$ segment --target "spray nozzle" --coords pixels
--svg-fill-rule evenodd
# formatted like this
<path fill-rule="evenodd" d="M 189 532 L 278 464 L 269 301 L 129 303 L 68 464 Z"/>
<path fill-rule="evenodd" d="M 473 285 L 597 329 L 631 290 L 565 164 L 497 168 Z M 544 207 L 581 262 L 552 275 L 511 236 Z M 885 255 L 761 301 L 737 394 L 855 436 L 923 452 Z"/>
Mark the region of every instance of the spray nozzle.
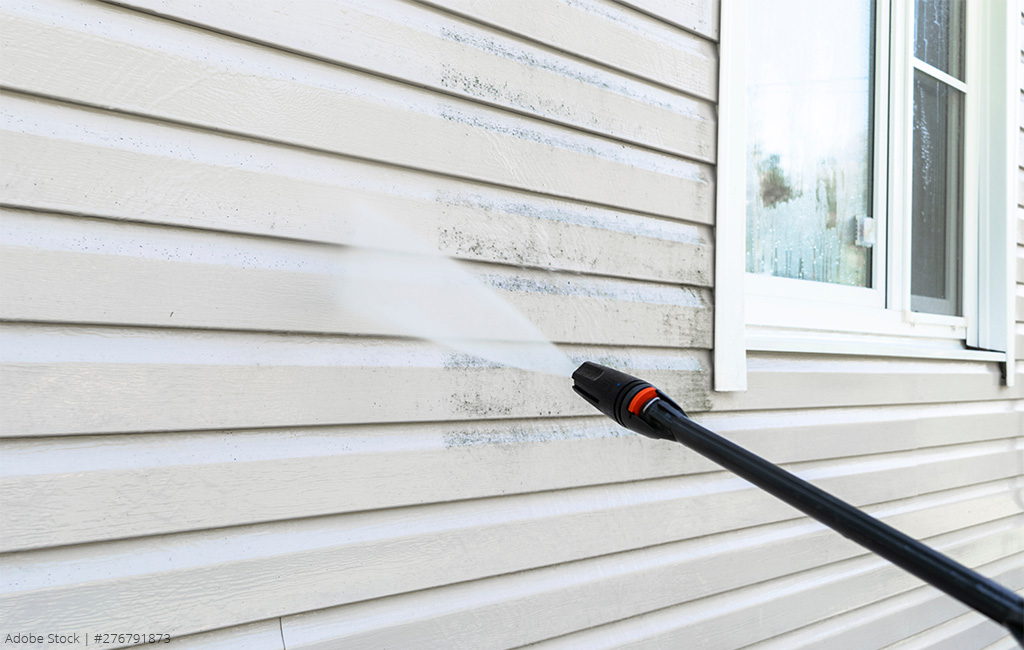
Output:
<path fill-rule="evenodd" d="M 596 408 L 625 428 L 649 437 L 658 439 L 667 437 L 656 430 L 639 417 L 641 409 L 656 397 L 665 400 L 679 408 L 671 399 L 649 383 L 626 373 L 592 362 L 585 362 L 571 375 L 574 382 L 573 389 Z"/>

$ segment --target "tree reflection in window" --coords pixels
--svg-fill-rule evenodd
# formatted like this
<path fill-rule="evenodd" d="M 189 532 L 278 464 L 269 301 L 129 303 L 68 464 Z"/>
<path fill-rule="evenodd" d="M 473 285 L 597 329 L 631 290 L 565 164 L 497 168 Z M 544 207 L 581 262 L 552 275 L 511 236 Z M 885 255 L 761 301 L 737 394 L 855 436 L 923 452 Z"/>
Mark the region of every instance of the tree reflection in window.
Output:
<path fill-rule="evenodd" d="M 747 270 L 753 273 L 863 287 L 871 286 L 871 249 L 857 245 L 857 219 L 871 215 L 873 1 L 835 3 L 806 0 L 762 0 L 748 4 L 747 81 Z"/>

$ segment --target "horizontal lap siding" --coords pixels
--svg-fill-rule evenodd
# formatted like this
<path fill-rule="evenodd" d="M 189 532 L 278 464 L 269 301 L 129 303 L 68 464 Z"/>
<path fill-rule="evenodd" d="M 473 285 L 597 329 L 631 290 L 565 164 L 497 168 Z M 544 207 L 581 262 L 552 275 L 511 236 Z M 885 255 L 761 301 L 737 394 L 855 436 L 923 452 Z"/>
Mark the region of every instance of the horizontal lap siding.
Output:
<path fill-rule="evenodd" d="M 173 638 L 167 647 L 172 647 L 176 650 L 286 650 L 281 634 L 280 621 L 274 619 L 215 631 Z"/>
<path fill-rule="evenodd" d="M 0 269 L 4 403 L 0 429 L 1 627 L 164 629 L 186 648 L 466 647 L 690 647 L 843 647 L 927 640 L 939 630 L 989 644 L 998 641 L 958 604 L 684 449 L 625 433 L 572 394 L 566 379 L 505 368 L 413 338 L 334 307 L 355 205 L 368 204 L 398 220 L 524 314 L 577 363 L 593 359 L 646 377 L 672 394 L 703 423 L 1018 590 L 1024 586 L 1018 490 L 1024 389 L 1003 390 L 994 364 L 751 353 L 748 393 L 710 393 L 718 1 L 535 0 L 511 5 L 473 0 L 291 0 L 274 12 L 253 10 L 251 3 L 99 2 L 10 3 L 4 11 Z"/>
<path fill-rule="evenodd" d="M 748 352 L 748 391 L 713 395 L 713 412 L 701 416 L 707 425 L 883 519 L 1019 593 L 1024 593 L 1024 555 L 1019 547 L 1023 523 L 1019 498 L 1022 472 L 1017 448 L 1024 442 L 1024 373 L 1018 364 L 1016 387 L 1004 388 L 998 364 Z M 764 650 L 872 648 L 1017 648 L 1005 630 L 949 597 L 867 553 L 855 558 L 835 552 L 830 543 L 845 544 L 838 534 L 822 531 L 822 540 L 808 553 L 816 560 L 802 565 L 802 539 L 786 537 L 777 553 L 767 539 L 762 540 L 767 555 L 757 559 L 737 553 L 733 567 L 749 581 L 713 586 L 713 594 L 666 569 L 666 582 L 679 604 L 667 598 L 627 611 L 616 621 L 535 643 L 538 648 L 616 648 L 647 647 L 756 648 Z M 1006 502 L 1005 520 L 995 513 L 983 524 L 972 523 L 984 510 L 966 496 L 986 487 L 963 475 L 951 477 L 948 490 L 918 482 L 909 466 L 922 470 L 928 465 L 926 447 L 939 446 L 959 468 L 970 465 L 977 436 L 1006 435 L 1006 446 L 979 465 L 1007 463 L 1006 482 L 994 488 Z M 1024 351 L 1024 181 L 1018 185 L 1016 268 L 1017 357 Z M 939 498 L 949 499 L 942 508 L 916 510 L 917 519 L 885 518 L 884 509 L 860 500 L 871 484 L 881 482 L 891 491 L 890 498 L 905 507 Z M 869 463 L 894 458 L 892 443 L 913 435 L 922 445 L 907 453 L 908 464 L 887 476 L 876 474 Z M 320 626 L 352 621 L 342 609 L 335 618 L 298 617 L 297 627 L 316 649 Z M 786 453 L 802 453 L 777 436 L 784 430 L 801 444 L 823 445 L 816 461 L 797 462 Z M 806 524 L 805 518 L 741 529 L 743 533 Z M 710 581 L 736 578 L 732 571 L 693 568 Z M 655 577 L 633 599 L 656 598 L 661 585 Z M 1024 180 L 1024 123 L 1020 123 L 1018 176 Z M 706 538 L 722 546 L 722 559 L 734 552 L 724 550 L 735 531 Z M 991 408 L 1005 409 L 1001 422 L 981 414 Z M 761 434 L 743 438 L 747 421 Z M 958 409 L 968 409 L 979 417 L 953 415 Z M 849 470 L 842 478 L 831 473 L 840 466 Z M 813 423 L 806 436 L 798 434 L 807 423 Z"/>
<path fill-rule="evenodd" d="M 720 4 L 714 0 L 696 0 L 682 3 L 669 0 L 615 0 L 621 4 L 635 8 L 665 22 L 699 33 L 713 40 L 717 40 Z"/>
<path fill-rule="evenodd" d="M 6 201 L 40 210 L 207 230 L 333 244 L 350 243 L 350 215 L 344 206 L 368 202 L 401 222 L 444 253 L 462 259 L 669 282 L 688 277 L 697 286 L 710 285 L 710 227 L 664 219 L 651 219 L 632 213 L 462 181 L 192 129 L 184 129 L 107 112 L 8 95 L 2 101 L 5 151 L 25 164 L 0 168 Z"/>
<path fill-rule="evenodd" d="M 772 564 L 775 555 L 786 550 L 789 544 L 769 545 L 757 556 L 721 552 L 720 563 L 702 562 L 693 549 L 684 550 L 691 558 L 687 563 L 643 565 L 644 558 L 610 556 L 608 564 L 634 562 L 642 565 L 628 575 L 605 574 L 598 578 L 582 573 L 585 567 L 569 567 L 580 571 L 568 577 L 552 575 L 518 575 L 536 582 L 517 596 L 534 603 L 510 603 L 517 608 L 536 611 L 534 604 L 559 613 L 559 617 L 541 616 L 533 626 L 522 626 L 512 632 L 517 640 L 532 642 L 539 635 L 565 632 L 578 623 L 600 623 L 594 614 L 602 604 L 593 596 L 598 590 L 615 589 L 621 594 L 618 615 L 627 617 L 676 605 L 665 616 L 683 628 L 675 639 L 658 638 L 653 629 L 644 627 L 632 638 L 649 647 L 691 647 L 687 644 L 700 640 L 702 647 L 735 648 L 750 636 L 736 634 L 737 629 L 750 629 L 750 618 L 758 616 L 756 605 L 780 597 L 774 613 L 788 615 L 790 625 L 809 615 L 822 615 L 807 608 L 783 610 L 822 600 L 821 590 L 782 596 L 784 585 L 776 581 L 759 590 L 751 588 L 729 592 L 721 597 L 701 598 L 711 589 L 723 587 L 717 579 L 697 585 L 693 575 L 735 575 L 728 562 Z M 288 647 L 323 650 L 332 647 L 327 639 L 340 637 L 356 647 L 405 647 L 422 638 L 428 641 L 418 647 L 442 648 L 447 647 L 430 633 L 440 629 L 445 639 L 459 647 L 478 647 L 488 642 L 487 630 L 474 627 L 482 622 L 494 629 L 511 627 L 507 611 L 493 601 L 512 599 L 483 591 L 484 583 L 464 585 L 465 594 L 459 594 L 433 593 L 439 600 L 367 603 L 350 611 L 325 612 L 284 618 L 283 626 Z M 626 635 L 596 627 L 587 632 L 538 643 L 538 647 L 619 647 L 628 641 Z M 884 575 L 885 567 L 865 565 L 857 573 L 830 586 L 849 590 L 853 599 L 865 593 L 864 585 Z M 404 624 L 383 629 L 374 618 L 383 607 L 397 607 L 409 613 Z M 1019 574 L 1004 562 L 996 568 L 1022 584 Z M 688 598 L 695 599 L 681 607 L 675 604 Z M 775 576 L 774 572 L 752 572 L 757 575 Z M 637 618 L 628 618 L 629 624 L 636 625 Z"/>
<path fill-rule="evenodd" d="M 46 437 L 4 441 L 3 449 L 12 466 L 2 483 L 11 503 L 0 513 L 5 530 L 4 551 L 86 541 L 194 530 L 481 497 L 705 473 L 716 467 L 678 448 L 653 446 L 633 436 L 620 435 L 612 425 L 589 417 L 556 420 L 499 420 L 488 423 L 416 424 L 183 433 L 89 437 Z M 829 465 L 814 470 L 838 490 L 845 491 L 861 470 L 877 476 L 900 476 L 900 489 L 931 490 L 913 465 L 926 462 L 949 465 L 950 444 L 975 442 L 965 453 L 963 470 L 993 464 L 992 472 L 1012 475 L 1013 467 L 997 464 L 1014 442 L 1004 437 L 1020 423 L 1020 415 L 1009 402 L 953 405 L 922 419 L 914 408 L 897 407 L 870 414 L 852 410 L 813 419 L 801 413 L 778 413 L 774 422 L 735 417 L 707 419 L 707 424 L 779 462 L 815 462 L 862 453 L 869 436 L 873 455 L 828 475 Z M 576 461 L 552 477 L 546 469 L 547 457 L 570 453 Z M 125 486 L 152 509 L 140 513 L 124 496 Z M 414 487 L 394 482 L 394 476 L 417 476 Z M 106 513 L 101 522 L 90 517 L 90 506 Z M 173 522 L 162 516 L 169 507 L 177 512 Z M 914 449 L 936 447 L 927 455 Z M 185 489 L 196 498 L 182 499 Z M 864 491 L 850 497 L 866 499 Z"/>
<path fill-rule="evenodd" d="M 544 596 L 514 598 L 510 574 L 600 577 L 585 563 L 695 537 L 685 520 L 666 526 L 673 510 L 699 511 L 706 494 L 725 503 L 760 503 L 763 496 L 677 449 L 666 453 L 618 430 L 570 392 L 567 379 L 505 368 L 419 340 L 336 307 L 358 206 L 367 205 L 400 222 L 529 319 L 577 363 L 590 358 L 657 380 L 694 412 L 708 410 L 717 54 L 708 6 L 682 16 L 684 29 L 614 2 L 537 2 L 561 28 L 467 4 L 294 0 L 273 11 L 253 11 L 250 3 L 52 1 L 10 3 L 4 10 L 0 240 L 3 412 L 0 434 L 3 592 L 0 596 L 0 628 L 157 629 L 173 634 L 175 647 L 284 648 L 284 617 L 380 602 L 393 627 L 410 594 L 447 595 L 456 584 L 482 584 L 492 603 L 523 616 Z M 621 580 L 596 584 L 595 618 L 570 619 L 546 633 L 559 635 L 616 618 L 614 589 L 646 579 L 627 572 Z M 775 504 L 701 529 L 715 535 L 750 522 L 786 522 L 793 515 Z M 1004 516 L 987 483 L 965 497 L 991 520 Z M 978 439 L 980 459 L 1007 440 Z M 521 641 L 494 628 L 488 641 L 506 645 Z"/>
<path fill-rule="evenodd" d="M 249 12 L 238 15 L 249 4 L 231 0 L 214 5 L 186 6 L 165 0 L 120 0 L 118 4 L 153 12 L 345 65 L 392 77 L 610 136 L 711 160 L 714 156 L 707 137 L 713 130 L 714 113 L 712 101 L 715 97 L 715 47 L 704 39 L 679 39 L 677 31 L 637 14 L 598 2 L 566 4 L 541 0 L 525 5 L 491 8 L 488 3 L 468 2 L 421 3 L 470 16 L 474 22 L 493 25 L 535 42 L 538 47 L 435 12 L 406 0 L 346 0 L 294 0 L 288 4 L 290 21 L 283 26 L 273 13 Z M 551 48 L 586 58 L 687 95 L 682 96 L 551 53 Z M 644 121 L 631 119 L 630 110 L 641 110 L 649 115 Z M 392 47 L 381 50 L 382 40 Z"/>
<path fill-rule="evenodd" d="M 7 327 L 4 371 L 6 384 L 17 387 L 25 399 L 12 401 L 5 409 L 5 436 L 21 436 L 282 426 L 563 416 L 590 414 L 589 406 L 573 394 L 564 378 L 502 367 L 418 341 L 200 331 L 196 330 L 76 328 L 11 324 Z M 706 373 L 706 353 L 682 350 L 652 350 L 636 353 L 569 347 L 566 351 L 582 359 L 593 358 L 651 376 L 681 394 L 700 395 Z M 42 413 L 34 409 L 31 398 L 52 401 Z M 692 405 L 707 408 L 698 398 Z"/>
<path fill-rule="evenodd" d="M 1016 300 L 1016 326 L 1015 349 L 1017 360 L 1024 360 L 1024 3 L 1022 9 L 1018 26 L 1018 40 L 1020 47 L 1018 65 L 1018 78 L 1020 82 L 1020 100 L 1017 105 L 1018 142 L 1017 153 L 1017 205 L 1016 209 L 1017 237 L 1016 255 L 1017 283 L 1015 296 Z M 1019 369 L 1024 364 L 1018 364 Z"/>
<path fill-rule="evenodd" d="M 554 2 L 547 0 L 522 0 L 516 3 L 496 3 L 485 0 L 418 0 L 424 4 L 436 6 L 540 44 L 571 53 L 602 65 L 690 95 L 714 100 L 717 96 L 716 78 L 717 50 L 713 41 L 717 30 L 716 3 L 711 0 L 677 5 L 678 16 L 702 39 L 681 39 L 678 29 L 658 17 L 623 10 L 612 0 L 581 0 Z"/>
<path fill-rule="evenodd" d="M 106 221 L 9 211 L 3 214 L 9 243 L 0 253 L 0 281 L 10 279 L 3 314 L 9 320 L 92 323 L 110 325 L 132 324 L 168 327 L 374 335 L 401 334 L 395 329 L 332 307 L 341 285 L 346 282 L 346 254 L 330 247 L 206 233 L 184 233 L 177 229 L 142 227 Z M 709 346 L 708 292 L 652 283 L 635 283 L 617 279 L 563 276 L 520 268 L 466 263 L 462 268 L 520 310 L 553 342 L 705 348 Z M 44 304 L 36 299 L 44 292 L 49 298 Z"/>
<path fill-rule="evenodd" d="M 75 5 L 61 11 L 31 8 L 4 19 L 7 84 L 15 89 L 241 135 L 533 191 L 688 220 L 710 222 L 712 206 L 711 166 L 554 125 L 439 93 L 425 93 L 412 87 L 328 63 L 117 10 Z M 121 81 L 124 69 L 134 69 L 146 82 L 127 84 Z M 636 117 L 639 107 L 631 105 L 619 108 L 622 117 Z M 39 76 L 32 70 L 61 69 L 61 74 Z M 713 140 L 713 129 L 706 129 L 704 139 Z"/>
<path fill-rule="evenodd" d="M 766 438 L 762 445 L 747 441 L 747 447 L 777 461 L 839 497 L 863 507 L 859 497 L 873 483 L 884 482 L 894 499 L 912 503 L 923 494 L 957 495 L 962 486 L 939 492 L 915 479 L 910 465 L 922 470 L 928 462 L 922 447 L 908 453 L 909 464 L 884 477 L 852 461 L 857 457 L 879 461 L 892 457 L 890 442 L 914 434 L 925 445 L 939 445 L 958 467 L 969 466 L 974 436 L 1006 435 L 1008 444 L 980 465 L 1009 463 L 1007 481 L 999 489 L 1007 500 L 1015 500 L 1020 488 L 1021 466 L 1015 448 L 1024 443 L 1024 401 L 1020 386 L 1004 388 L 997 364 L 774 353 L 748 353 L 748 391 L 714 395 L 714 411 L 704 417 L 711 427 L 733 438 L 732 422 L 757 422 Z M 787 576 L 765 583 L 763 592 L 741 589 L 715 604 L 695 604 L 655 611 L 544 643 L 540 647 L 640 647 L 643 642 L 659 647 L 676 647 L 699 637 L 706 647 L 808 648 L 885 647 L 907 638 L 940 639 L 933 631 L 963 625 L 972 647 L 983 648 L 1006 633 L 982 617 L 959 619 L 966 607 L 877 559 L 880 568 L 871 578 L 847 577 L 847 563 L 820 547 L 818 570 L 801 570 L 786 559 Z M 1003 542 L 1018 536 L 1023 521 L 1019 502 L 1007 508 L 1006 528 L 979 543 L 989 547 L 992 555 L 979 556 L 941 541 L 964 533 L 974 506 L 922 513 L 939 536 L 932 538 L 909 523 L 893 520 L 892 524 L 1015 590 L 1024 590 L 1023 554 Z M 779 428 L 813 421 L 820 445 L 836 445 L 824 467 L 847 466 L 851 473 L 842 479 L 808 470 L 816 464 L 793 464 L 780 449 L 769 449 L 768 440 Z M 969 416 L 959 425 L 954 410 L 967 409 L 979 415 L 991 408 L 1005 409 L 1005 421 Z M 967 486 L 972 479 L 949 477 L 952 485 Z"/>
<path fill-rule="evenodd" d="M 704 538 L 715 527 L 744 528 L 792 519 L 795 514 L 756 491 L 742 486 L 746 498 L 725 500 L 713 511 L 707 504 L 708 495 L 689 506 L 672 480 L 620 490 L 603 486 L 565 493 L 507 498 L 499 504 L 474 501 L 351 515 L 112 542 L 100 548 L 87 546 L 8 554 L 4 574 L 21 586 L 22 594 L 7 607 L 33 628 L 65 624 L 77 629 L 91 623 L 96 615 L 73 604 L 101 602 L 106 621 L 119 627 L 147 624 L 175 631 L 184 619 L 211 628 L 230 620 L 255 620 L 291 612 L 307 612 L 353 601 L 352 611 L 324 612 L 325 619 L 360 620 L 370 599 L 550 565 L 552 571 L 536 575 L 547 587 L 499 577 L 473 588 L 500 610 L 509 608 L 513 622 L 543 602 L 517 593 L 555 590 L 571 596 L 584 582 L 595 585 L 587 606 L 567 622 L 554 616 L 542 629 L 552 636 L 709 595 L 742 600 L 745 584 L 783 576 L 798 591 L 818 582 L 802 572 L 829 577 L 843 558 L 858 556 L 857 564 L 885 574 L 867 594 L 838 586 L 834 594 L 823 588 L 819 597 L 850 591 L 851 608 L 890 594 L 897 584 L 909 589 L 919 583 L 831 533 L 801 522 Z M 943 531 L 942 518 L 954 518 L 965 529 L 956 531 L 950 553 L 966 562 L 983 564 L 1020 551 L 1020 518 L 1005 479 L 881 507 L 880 514 L 919 538 Z M 384 634 L 407 614 L 409 596 L 374 604 Z M 808 621 L 797 616 L 781 629 L 746 627 L 746 635 L 779 633 Z M 624 590 L 649 592 L 645 598 L 607 598 Z M 184 599 L 172 611 L 163 606 L 169 596 Z M 733 515 L 710 517 L 705 514 L 736 507 Z M 653 552 L 632 551 L 661 544 L 676 544 Z M 224 593 L 244 592 L 247 597 L 225 601 Z M 151 569 L 156 560 L 164 567 L 158 574 Z M 521 635 L 505 643 L 527 642 Z M 422 635 L 437 644 L 446 639 Z M 965 479 L 962 472 L 946 483 Z M 429 618 L 419 630 L 432 627 Z"/>
<path fill-rule="evenodd" d="M 824 570 L 730 592 L 720 597 L 674 606 L 634 618 L 608 629 L 598 628 L 537 644 L 536 648 L 616 648 L 681 647 L 697 638 L 704 648 L 737 648 L 736 626 L 752 628 L 760 635 L 768 636 L 805 623 L 807 619 L 823 618 L 863 605 L 901 589 L 906 590 L 916 585 L 914 579 L 876 557 L 865 557 L 857 561 L 828 567 Z M 995 558 L 1006 558 L 1005 562 L 988 568 L 1015 586 L 1024 585 L 1024 576 L 1012 569 L 1024 559 L 1024 554 L 1012 551 L 1014 533 L 1004 530 L 1003 535 L 992 538 L 970 539 L 957 545 L 934 539 L 926 540 L 936 547 L 969 563 L 987 565 Z M 874 630 L 860 633 L 866 647 L 871 647 Z M 844 640 L 847 648 L 854 639 L 848 634 Z M 1004 634 L 997 628 L 991 640 Z"/>

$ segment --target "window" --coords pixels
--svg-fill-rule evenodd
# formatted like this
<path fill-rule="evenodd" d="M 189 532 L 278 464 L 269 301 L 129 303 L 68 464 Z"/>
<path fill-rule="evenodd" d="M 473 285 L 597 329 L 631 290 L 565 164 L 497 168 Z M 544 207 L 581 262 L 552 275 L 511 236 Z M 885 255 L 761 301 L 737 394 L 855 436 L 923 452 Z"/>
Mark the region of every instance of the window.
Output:
<path fill-rule="evenodd" d="M 739 388 L 743 383 L 735 340 L 744 349 L 983 359 L 1013 363 L 1006 353 L 1012 345 L 1012 259 L 1013 153 L 1010 149 L 1016 89 L 1011 69 L 1014 33 L 1007 25 L 1015 15 L 1010 0 L 853 0 L 837 3 L 808 0 L 722 0 L 716 326 L 716 389 Z"/>
<path fill-rule="evenodd" d="M 872 243 L 857 235 L 872 216 L 872 120 L 874 4 L 871 0 L 838 3 L 815 0 L 781 0 L 749 3 L 748 12 L 746 166 L 747 272 L 761 275 L 868 288 L 874 285 Z"/>

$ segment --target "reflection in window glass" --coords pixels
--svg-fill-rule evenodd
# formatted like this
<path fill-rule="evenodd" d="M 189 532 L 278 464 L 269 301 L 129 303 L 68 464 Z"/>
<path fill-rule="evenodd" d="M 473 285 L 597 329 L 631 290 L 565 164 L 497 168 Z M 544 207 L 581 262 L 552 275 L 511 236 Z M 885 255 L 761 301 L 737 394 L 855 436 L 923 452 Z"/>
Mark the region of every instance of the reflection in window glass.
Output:
<path fill-rule="evenodd" d="M 871 216 L 871 130 L 873 23 L 873 1 L 865 0 L 838 3 L 815 0 L 761 0 L 748 3 L 747 88 L 747 271 L 774 276 L 865 287 L 871 283 L 871 250 L 856 244 L 857 217 Z"/>
<path fill-rule="evenodd" d="M 964 81 L 964 38 L 965 4 L 964 0 L 915 0 L 914 39 L 914 56 L 919 59 L 959 79 Z"/>
<path fill-rule="evenodd" d="M 960 316 L 960 269 L 962 216 L 963 136 L 963 94 L 917 69 L 914 78 L 914 108 L 911 293 L 913 310 Z"/>

